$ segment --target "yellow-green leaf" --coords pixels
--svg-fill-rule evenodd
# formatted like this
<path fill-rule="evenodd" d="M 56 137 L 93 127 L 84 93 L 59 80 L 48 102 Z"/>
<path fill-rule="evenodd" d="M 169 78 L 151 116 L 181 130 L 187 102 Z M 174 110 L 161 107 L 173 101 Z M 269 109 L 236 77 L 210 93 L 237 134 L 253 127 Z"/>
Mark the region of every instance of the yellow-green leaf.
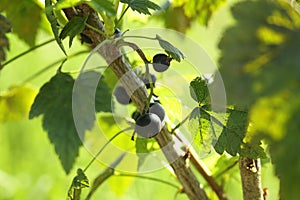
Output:
<path fill-rule="evenodd" d="M 34 46 L 36 37 L 39 27 L 41 20 L 41 16 L 43 12 L 42 8 L 34 1 L 22 0 L 1 0 L 0 8 L 0 12 L 5 11 L 8 19 L 10 20 L 13 26 L 13 33 L 17 34 L 19 38 L 20 38 L 26 42 L 29 46 Z"/>
<path fill-rule="evenodd" d="M 19 120 L 23 119 L 27 117 L 31 106 L 37 93 L 37 91 L 27 85 L 21 85 L 17 86 L 12 86 L 9 90 L 5 92 L 0 95 L 0 122 L 12 121 Z"/>
<path fill-rule="evenodd" d="M 185 56 L 184 55 L 179 49 L 174 46 L 169 42 L 163 39 L 161 36 L 157 35 L 156 36 L 157 41 L 158 39 L 159 44 L 166 52 L 168 54 L 174 59 L 179 62 L 183 59 L 184 59 Z"/>
<path fill-rule="evenodd" d="M 60 159 L 66 173 L 69 173 L 72 167 L 79 152 L 79 148 L 82 144 L 82 143 L 77 132 L 73 118 L 72 107 L 72 92 L 74 83 L 74 79 L 69 74 L 58 72 L 51 80 L 43 85 L 40 90 L 33 103 L 29 114 L 29 118 L 31 119 L 40 115 L 43 115 L 43 128 L 48 132 L 48 136 L 51 142 L 54 144 L 55 150 Z"/>

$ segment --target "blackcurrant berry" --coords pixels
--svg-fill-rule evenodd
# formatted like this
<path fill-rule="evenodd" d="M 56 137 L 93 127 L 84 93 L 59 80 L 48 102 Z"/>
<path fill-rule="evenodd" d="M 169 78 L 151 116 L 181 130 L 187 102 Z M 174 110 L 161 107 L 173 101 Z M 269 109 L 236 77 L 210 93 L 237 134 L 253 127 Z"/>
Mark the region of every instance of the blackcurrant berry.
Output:
<path fill-rule="evenodd" d="M 142 74 L 141 78 L 145 85 L 148 90 L 150 87 L 150 83 L 152 83 L 154 88 L 155 84 L 155 83 L 157 79 L 156 78 L 155 74 L 150 74 L 151 78 L 151 82 L 149 82 L 148 75 L 146 74 Z"/>
<path fill-rule="evenodd" d="M 165 111 L 161 104 L 159 103 L 154 102 L 156 103 L 151 103 L 150 106 L 149 113 L 152 113 L 157 115 L 160 119 L 163 124 L 165 117 Z"/>
<path fill-rule="evenodd" d="M 151 113 L 147 113 L 137 118 L 135 128 L 136 133 L 142 137 L 149 138 L 156 136 L 160 131 L 162 128 L 162 124 L 160 118 L 155 114 Z"/>
<path fill-rule="evenodd" d="M 155 71 L 159 72 L 163 72 L 165 71 L 169 68 L 170 64 L 171 58 L 169 57 L 165 54 L 156 54 L 153 58 L 153 67 Z"/>
<path fill-rule="evenodd" d="M 131 98 L 128 95 L 124 87 L 120 86 L 117 86 L 115 89 L 114 94 L 117 100 L 120 104 L 126 105 L 130 103 L 131 102 Z"/>
<path fill-rule="evenodd" d="M 135 121 L 141 116 L 139 112 L 138 111 L 134 111 L 131 115 L 132 119 L 136 120 Z"/>
<path fill-rule="evenodd" d="M 114 32 L 114 37 L 117 38 L 121 36 L 122 34 L 121 30 L 118 28 L 116 28 Z"/>

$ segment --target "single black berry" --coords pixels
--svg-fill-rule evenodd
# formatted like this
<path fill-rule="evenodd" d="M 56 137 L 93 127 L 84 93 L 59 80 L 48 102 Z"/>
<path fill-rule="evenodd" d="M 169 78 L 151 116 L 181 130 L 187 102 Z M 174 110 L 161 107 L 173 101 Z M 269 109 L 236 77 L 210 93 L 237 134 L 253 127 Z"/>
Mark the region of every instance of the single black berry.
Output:
<path fill-rule="evenodd" d="M 118 28 L 116 28 L 114 32 L 114 34 L 115 38 L 120 37 L 122 34 L 121 30 Z"/>
<path fill-rule="evenodd" d="M 139 112 L 137 110 L 135 111 L 131 114 L 132 119 L 136 120 L 135 121 L 141 116 Z"/>
<path fill-rule="evenodd" d="M 155 114 L 151 113 L 147 113 L 137 118 L 135 126 L 135 131 L 138 135 L 142 137 L 149 138 L 156 136 L 160 131 L 162 127 L 162 124 L 160 118 Z"/>
<path fill-rule="evenodd" d="M 150 87 L 150 83 L 152 83 L 154 88 L 155 84 L 155 83 L 157 79 L 155 75 L 156 74 L 151 74 L 150 72 L 150 76 L 151 78 L 149 83 L 148 75 L 146 74 L 142 74 L 141 78 L 145 85 L 148 90 Z"/>
<path fill-rule="evenodd" d="M 117 100 L 120 104 L 126 105 L 130 103 L 131 102 L 131 98 L 128 95 L 124 87 L 120 86 L 117 86 L 115 89 L 114 94 Z"/>
<path fill-rule="evenodd" d="M 153 58 L 153 67 L 155 71 L 159 72 L 163 72 L 165 71 L 169 68 L 170 64 L 171 58 L 169 57 L 165 54 L 156 54 Z"/>
<path fill-rule="evenodd" d="M 156 102 L 155 103 L 151 103 L 150 106 L 149 113 L 152 113 L 157 115 L 160 119 L 163 124 L 165 117 L 165 110 L 161 104 Z"/>

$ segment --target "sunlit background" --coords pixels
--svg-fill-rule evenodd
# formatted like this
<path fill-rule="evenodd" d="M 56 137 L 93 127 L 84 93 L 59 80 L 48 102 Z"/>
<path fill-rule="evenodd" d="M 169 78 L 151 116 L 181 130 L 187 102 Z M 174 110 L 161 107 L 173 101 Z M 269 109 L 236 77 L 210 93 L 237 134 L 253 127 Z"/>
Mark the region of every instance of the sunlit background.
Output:
<path fill-rule="evenodd" d="M 54 150 L 53 146 L 48 139 L 47 134 L 42 128 L 41 117 L 30 120 L 26 117 L 20 119 L 17 115 L 15 120 L 3 120 L 0 124 L 0 200 L 29 200 L 33 199 L 48 200 L 66 199 L 68 190 L 77 168 L 86 166 L 92 157 L 84 147 L 80 148 L 80 154 L 70 174 L 66 175 Z M 0 73 L 0 93 L 3 94 L 15 85 L 25 84 L 33 94 L 56 73 L 59 63 L 39 74 L 39 71 L 49 65 L 64 58 L 63 54 L 54 41 L 18 59 L 5 67 Z M 187 199 L 186 195 L 177 193 L 176 189 L 162 183 L 138 178 L 113 176 L 106 181 L 95 194 L 94 199 L 112 199 L 133 200 L 137 199 L 150 200 L 160 200 L 171 199 L 177 195 L 176 199 Z M 187 30 L 186 35 L 191 38 L 204 48 L 208 54 L 217 63 L 219 52 L 217 46 L 224 29 L 233 22 L 229 9 L 234 1 L 227 1 L 213 16 L 207 27 L 200 26 L 197 22 L 192 22 L 191 28 Z M 157 16 L 150 19 L 130 11 L 126 16 L 122 25 L 122 30 L 149 27 L 164 27 L 164 22 Z M 242 199 L 239 170 L 236 164 L 226 179 L 225 189 L 231 199 Z M 263 163 L 262 178 L 263 187 L 269 188 L 268 199 L 276 199 L 278 190 L 278 180 L 274 177 L 272 167 L 267 163 Z M 15 35 L 10 33 L 8 37 L 10 42 L 10 50 L 7 54 L 7 61 L 30 48 Z M 79 69 L 88 54 L 85 53 L 67 60 L 62 71 L 75 71 Z M 176 179 L 167 167 L 144 175 L 147 175 L 176 183 Z M 220 163 L 216 163 L 218 156 L 212 152 L 203 158 L 209 169 L 213 172 L 224 166 Z M 39 30 L 36 45 L 52 38 L 49 25 L 44 24 L 44 29 Z M 88 177 L 94 177 L 107 167 L 95 162 L 86 173 Z M 81 45 L 79 40 L 75 40 L 71 49 L 66 49 L 69 55 L 88 49 Z M 204 185 L 212 199 L 217 199 L 208 186 Z M 24 99 L 24 105 L 33 99 Z M 198 175 L 200 182 L 205 183 L 202 177 Z M 68 41 L 64 41 L 67 48 Z M 179 27 L 181 22 L 176 22 Z M 83 189 L 83 193 L 88 192 Z"/>

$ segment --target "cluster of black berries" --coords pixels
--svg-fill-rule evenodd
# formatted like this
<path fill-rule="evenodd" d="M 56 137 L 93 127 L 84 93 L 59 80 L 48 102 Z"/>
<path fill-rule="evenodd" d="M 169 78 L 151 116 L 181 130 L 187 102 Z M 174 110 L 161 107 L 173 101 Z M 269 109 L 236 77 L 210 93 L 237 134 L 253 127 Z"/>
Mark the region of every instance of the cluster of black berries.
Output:
<path fill-rule="evenodd" d="M 143 113 L 138 113 L 136 110 L 132 115 L 132 117 L 135 121 L 135 131 L 138 135 L 142 137 L 149 138 L 156 136 L 160 131 L 164 125 L 165 117 L 165 111 L 161 104 L 156 102 L 150 104 L 148 109 L 143 111 Z M 153 58 L 153 69 L 157 72 L 164 72 L 169 68 L 172 58 L 164 54 L 156 54 Z M 120 104 L 126 105 L 130 103 L 131 99 L 123 86 L 117 86 L 114 92 L 115 97 Z M 151 83 L 155 87 L 156 78 L 155 74 L 149 74 L 143 73 L 140 77 L 148 90 L 151 86 Z M 150 82 L 149 80 L 150 77 Z"/>

